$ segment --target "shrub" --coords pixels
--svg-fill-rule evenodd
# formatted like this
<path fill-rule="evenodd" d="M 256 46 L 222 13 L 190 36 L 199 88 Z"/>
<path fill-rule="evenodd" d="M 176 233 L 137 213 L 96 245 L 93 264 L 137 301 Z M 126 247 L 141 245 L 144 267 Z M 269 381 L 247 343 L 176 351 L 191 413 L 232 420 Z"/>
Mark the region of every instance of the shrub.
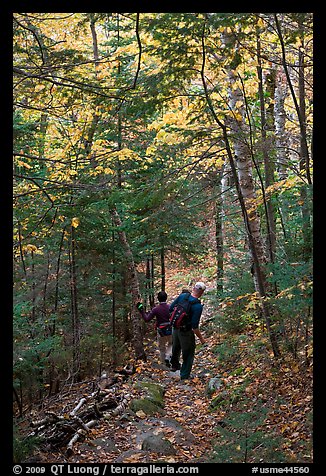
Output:
<path fill-rule="evenodd" d="M 281 437 L 266 431 L 264 424 L 268 411 L 259 400 L 253 407 L 249 400 L 243 400 L 236 411 L 231 412 L 228 417 L 218 427 L 219 438 L 217 439 L 211 459 L 215 463 L 220 463 L 224 462 L 231 463 L 258 463 L 265 462 L 274 463 L 285 462 L 285 457 L 280 449 Z"/>
<path fill-rule="evenodd" d="M 13 463 L 16 464 L 24 462 L 27 458 L 31 456 L 42 440 L 38 437 L 33 436 L 29 437 L 23 437 L 19 435 L 16 428 L 14 428 L 13 445 Z"/>

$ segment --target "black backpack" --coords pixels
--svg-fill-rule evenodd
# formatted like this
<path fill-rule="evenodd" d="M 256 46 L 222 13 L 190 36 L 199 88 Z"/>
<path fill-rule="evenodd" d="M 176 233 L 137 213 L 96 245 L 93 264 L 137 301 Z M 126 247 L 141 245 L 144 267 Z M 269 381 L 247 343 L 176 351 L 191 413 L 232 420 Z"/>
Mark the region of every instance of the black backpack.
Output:
<path fill-rule="evenodd" d="M 170 316 L 170 322 L 172 327 L 178 329 L 182 329 L 186 330 L 191 328 L 190 312 L 191 304 L 192 304 L 189 300 L 191 294 L 186 292 L 186 296 L 175 305 Z"/>

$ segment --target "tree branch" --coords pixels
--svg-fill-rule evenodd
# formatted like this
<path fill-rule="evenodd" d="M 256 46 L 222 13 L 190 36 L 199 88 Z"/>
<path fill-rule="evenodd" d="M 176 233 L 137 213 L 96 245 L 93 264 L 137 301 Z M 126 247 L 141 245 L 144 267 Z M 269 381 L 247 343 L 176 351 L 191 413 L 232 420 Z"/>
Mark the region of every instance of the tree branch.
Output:
<path fill-rule="evenodd" d="M 139 50 L 138 58 L 138 62 L 136 74 L 134 79 L 133 88 L 134 90 L 136 87 L 136 85 L 138 77 L 140 70 L 141 60 L 142 50 L 142 46 L 139 34 L 139 13 L 137 13 L 136 24 L 136 34 Z"/>

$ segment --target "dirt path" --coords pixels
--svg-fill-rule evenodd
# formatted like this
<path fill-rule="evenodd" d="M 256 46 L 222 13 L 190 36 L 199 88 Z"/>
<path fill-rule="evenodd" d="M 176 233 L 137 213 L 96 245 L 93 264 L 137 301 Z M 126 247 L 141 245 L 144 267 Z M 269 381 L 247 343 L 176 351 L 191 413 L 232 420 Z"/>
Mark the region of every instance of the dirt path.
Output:
<path fill-rule="evenodd" d="M 121 391 L 136 398 L 143 394 L 140 385 L 149 383 L 158 384 L 163 388 L 163 408 L 149 415 L 141 411 L 135 412 L 128 410 L 120 416 L 99 420 L 98 425 L 93 428 L 85 440 L 74 445 L 74 453 L 68 458 L 64 452 L 55 452 L 51 451 L 39 453 L 40 459 L 49 462 L 69 462 L 73 463 L 92 462 L 118 462 L 122 463 L 143 462 L 166 462 L 189 463 L 208 462 L 213 442 L 217 435 L 215 428 L 220 415 L 208 411 L 211 398 L 207 393 L 208 382 L 218 374 L 216 358 L 209 348 L 213 345 L 212 338 L 208 337 L 205 346 L 197 345 L 192 377 L 185 385 L 178 376 L 158 363 L 158 352 L 154 336 L 151 334 L 145 342 L 148 361 L 139 363 L 135 372 L 122 386 Z M 76 393 L 76 400 L 71 393 L 65 404 L 66 411 L 73 407 L 80 396 L 80 389 Z M 205 323 L 202 328 L 205 332 Z M 84 392 L 89 392 L 85 387 Z"/>
<path fill-rule="evenodd" d="M 233 415 L 238 416 L 243 413 L 253 418 L 250 435 L 239 432 L 239 437 L 248 438 L 254 434 L 261 423 L 262 410 L 267 410 L 263 427 L 264 440 L 250 453 L 248 462 L 270 461 L 299 462 L 312 462 L 312 369 L 300 368 L 299 363 L 285 358 L 276 366 L 262 339 L 267 338 L 255 334 L 251 329 L 247 335 L 233 336 L 233 340 L 220 336 L 213 324 L 209 324 L 210 311 L 208 305 L 204 312 L 201 328 L 208 343 L 203 346 L 197 344 L 191 379 L 185 385 L 171 372 L 159 363 L 159 356 L 154 333 L 149 331 L 144 341 L 148 362 L 137 362 L 135 372 L 117 385 L 114 395 L 122 399 L 128 396 L 129 404 L 119 415 L 109 414 L 100 418 L 87 434 L 84 440 L 78 440 L 73 447 L 73 452 L 68 458 L 66 445 L 62 444 L 61 451 L 43 445 L 33 456 L 35 462 L 62 463 L 212 463 L 212 449 L 223 448 L 222 430 Z M 90 396 L 96 386 L 97 378 L 73 386 L 43 402 L 42 411 L 35 409 L 28 419 L 36 420 L 51 412 L 63 418 L 71 412 L 82 398 Z M 161 390 L 159 405 L 150 411 L 132 408 L 132 402 L 145 399 L 149 388 Z M 236 443 L 230 455 L 225 457 L 228 462 L 234 457 L 242 463 L 244 456 Z M 232 418 L 229 427 L 232 437 Z M 257 343 L 264 350 L 258 351 Z M 213 382 L 215 387 L 208 391 Z M 30 428 L 26 428 L 26 433 L 30 433 Z"/>

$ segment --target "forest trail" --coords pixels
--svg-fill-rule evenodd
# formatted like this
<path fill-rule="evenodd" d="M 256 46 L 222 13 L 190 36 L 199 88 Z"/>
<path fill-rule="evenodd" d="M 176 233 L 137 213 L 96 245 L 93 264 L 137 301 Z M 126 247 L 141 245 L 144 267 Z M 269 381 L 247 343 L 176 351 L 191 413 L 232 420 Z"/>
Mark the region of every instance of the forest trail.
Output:
<path fill-rule="evenodd" d="M 120 387 L 120 391 L 136 399 L 144 396 L 147 384 L 157 384 L 163 388 L 163 403 L 162 408 L 155 407 L 159 411 L 151 410 L 148 415 L 142 410 L 134 412 L 127 408 L 123 414 L 106 419 L 99 419 L 97 424 L 88 434 L 84 440 L 75 443 L 73 454 L 68 457 L 64 447 L 57 451 L 38 451 L 38 458 L 44 462 L 64 462 L 79 463 L 83 462 L 142 463 L 154 462 L 187 463 L 209 462 L 209 455 L 212 450 L 212 443 L 217 436 L 216 425 L 220 418 L 219 412 L 212 413 L 209 408 L 212 393 L 207 393 L 209 381 L 218 375 L 218 363 L 215 355 L 209 350 L 215 345 L 214 336 L 206 335 L 206 343 L 202 346 L 197 342 L 196 353 L 191 378 L 185 383 L 181 382 L 179 376 L 160 364 L 154 331 L 144 339 L 148 362 L 137 362 L 136 371 Z M 69 392 L 44 405 L 43 412 L 69 413 L 83 396 L 92 394 L 92 381 L 77 386 Z M 205 334 L 205 320 L 208 311 L 207 307 L 201 328 Z M 36 418 L 42 417 L 39 413 Z"/>
<path fill-rule="evenodd" d="M 39 421 L 50 415 L 55 415 L 60 419 L 37 434 L 47 436 L 26 462 L 53 463 L 198 463 L 225 462 L 258 462 L 262 459 L 272 462 L 312 462 L 311 438 L 312 432 L 312 366 L 304 372 L 298 361 L 285 358 L 276 366 L 270 353 L 266 351 L 257 352 L 257 346 L 265 345 L 266 336 L 249 329 L 246 335 L 220 335 L 211 319 L 214 309 L 207 302 L 202 316 L 201 329 L 207 342 L 203 345 L 197 344 L 191 378 L 185 383 L 180 381 L 177 375 L 159 364 L 159 355 L 153 326 L 147 326 L 144 341 L 148 362 L 138 361 L 133 363 L 134 371 L 129 375 L 119 376 L 118 381 L 108 387 L 107 397 L 117 400 L 106 412 L 102 412 L 104 399 L 97 402 L 102 415 L 95 418 L 95 424 L 74 441 L 70 451 L 66 451 L 75 430 L 61 439 L 59 425 L 69 426 L 74 420 L 71 416 L 77 408 L 76 417 L 83 417 L 84 424 L 91 419 L 89 410 L 97 405 L 93 396 L 100 379 L 96 377 L 86 381 L 63 387 L 59 394 L 43 400 L 41 407 L 36 407 L 25 417 L 20 426 L 25 435 L 31 434 L 31 421 Z M 252 445 L 246 461 L 240 449 L 242 445 Z M 257 444 L 256 435 L 260 434 L 260 426 L 263 422 L 263 432 Z M 54 435 L 58 443 L 55 447 L 50 442 Z M 219 462 L 212 459 L 217 450 L 219 455 Z M 88 400 L 85 405 L 78 407 L 82 400 Z M 226 430 L 228 444 L 222 435 Z M 115 412 L 124 401 L 121 411 Z M 107 375 L 114 375 L 113 368 Z M 268 413 L 263 416 L 264 407 Z"/>
<path fill-rule="evenodd" d="M 80 13 L 14 13 L 13 17 L 13 129 L 12 260 L 13 276 L 12 325 L 7 334 L 12 336 L 12 380 L 4 388 L 13 384 L 13 454 L 15 465 L 33 458 L 41 462 L 118 462 L 311 463 L 313 458 L 313 358 L 314 354 L 313 269 L 313 43 L 313 13 Z M 136 308 L 140 298 L 146 308 L 153 308 L 159 290 L 165 289 L 170 304 L 177 293 L 199 281 L 205 282 L 204 314 L 199 325 L 208 344 L 197 345 L 192 380 L 183 386 L 173 374 L 159 366 L 154 325 L 143 322 Z"/>

